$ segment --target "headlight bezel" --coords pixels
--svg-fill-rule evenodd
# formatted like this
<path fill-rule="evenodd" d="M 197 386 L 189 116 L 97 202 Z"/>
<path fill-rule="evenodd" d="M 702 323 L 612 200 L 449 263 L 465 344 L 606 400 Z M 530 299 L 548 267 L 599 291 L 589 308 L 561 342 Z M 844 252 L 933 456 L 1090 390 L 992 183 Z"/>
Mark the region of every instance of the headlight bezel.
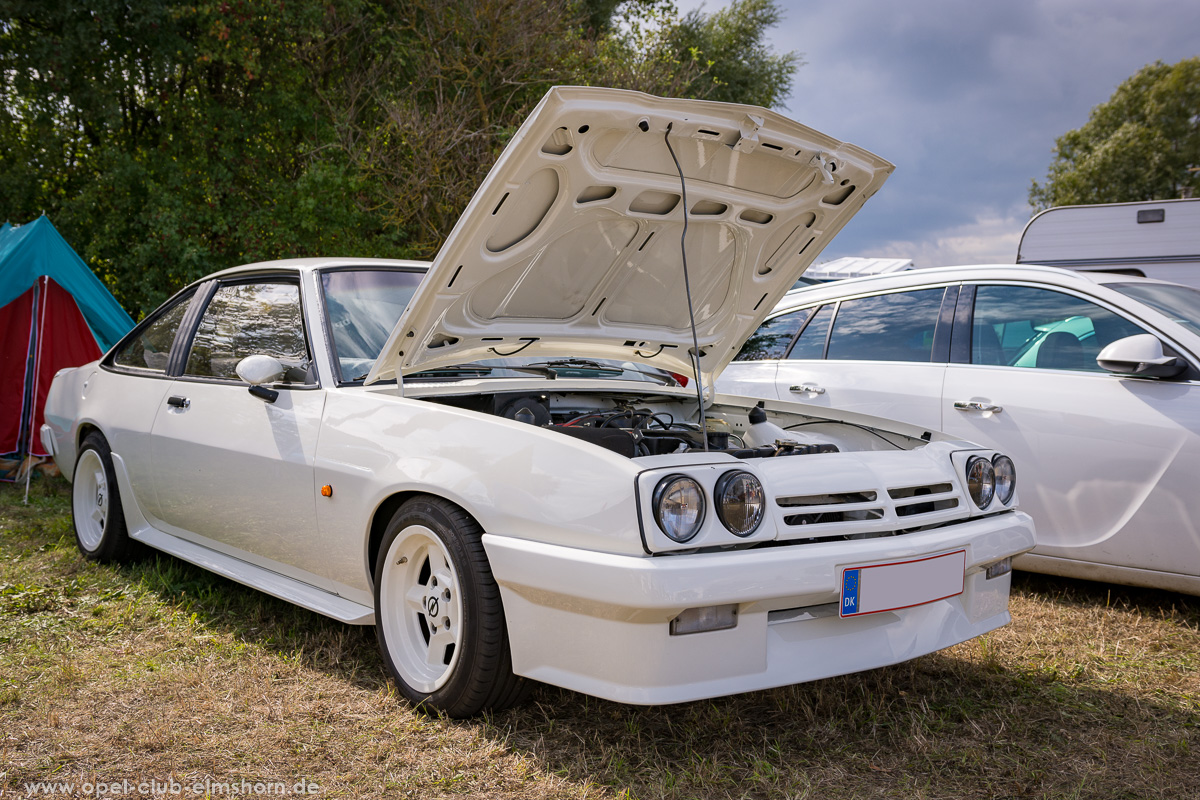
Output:
<path fill-rule="evenodd" d="M 978 509 L 985 510 L 990 506 L 995 497 L 995 474 L 991 459 L 976 455 L 967 459 L 965 473 L 965 485 L 969 496 Z M 973 474 L 977 467 L 982 472 L 977 476 Z M 973 483 L 978 484 L 978 489 L 974 488 Z"/>
<path fill-rule="evenodd" d="M 750 471 L 738 469 L 725 472 L 718 479 L 713 492 L 714 496 L 713 504 L 718 518 L 727 531 L 741 539 L 751 536 L 759 529 L 766 514 L 766 497 L 765 490 L 760 479 Z M 728 494 L 737 481 L 747 478 L 752 488 L 750 494 L 757 494 L 758 511 L 753 516 L 753 523 L 741 531 L 727 518 L 726 499 Z"/>
<path fill-rule="evenodd" d="M 651 500 L 651 507 L 658 529 L 673 543 L 684 544 L 695 538 L 703 528 L 707 511 L 707 498 L 700 482 L 690 475 L 679 473 L 672 473 L 659 480 L 655 487 Z M 690 525 L 690 531 L 683 536 L 677 536 L 672 533 L 673 527 L 664 522 L 664 503 L 677 484 L 688 484 L 695 489 L 698 509 L 695 519 Z"/>
<path fill-rule="evenodd" d="M 1006 507 L 1014 501 L 1017 481 L 1017 472 L 1013 460 L 1008 456 L 1001 453 L 996 453 L 991 460 L 993 467 L 995 490 L 995 496 Z M 1001 462 L 1006 462 L 1009 476 L 1007 493 L 1001 489 Z"/>

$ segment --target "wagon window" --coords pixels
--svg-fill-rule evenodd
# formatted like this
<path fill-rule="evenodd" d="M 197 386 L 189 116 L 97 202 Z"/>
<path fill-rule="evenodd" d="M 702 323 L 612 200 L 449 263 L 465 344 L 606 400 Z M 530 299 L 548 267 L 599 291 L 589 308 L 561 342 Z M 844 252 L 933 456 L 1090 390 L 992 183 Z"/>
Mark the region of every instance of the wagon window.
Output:
<path fill-rule="evenodd" d="M 192 295 L 190 292 L 161 313 L 144 328 L 119 345 L 113 356 L 113 364 L 119 367 L 162 373 L 166 371 L 172 345 L 181 322 L 189 306 Z"/>
<path fill-rule="evenodd" d="M 239 380 L 234 369 L 241 360 L 250 355 L 260 354 L 274 357 L 287 367 L 294 378 L 301 378 L 310 363 L 304 333 L 298 285 L 287 283 L 249 283 L 221 286 L 213 296 L 194 336 L 185 371 L 188 376 Z"/>
<path fill-rule="evenodd" d="M 833 317 L 834 304 L 829 304 L 822 307 L 819 311 L 804 328 L 787 357 L 794 360 L 819 359 L 824 357 L 825 346 L 830 323 Z"/>
<path fill-rule="evenodd" d="M 769 360 L 782 358 L 797 331 L 812 313 L 814 309 L 801 310 L 779 315 L 765 321 L 747 341 L 734 359 L 736 361 L 748 361 Z"/>
<path fill-rule="evenodd" d="M 928 362 L 932 360 L 933 341 L 945 291 L 944 287 L 861 298 L 842 302 L 837 314 L 828 348 L 827 359 L 892 361 L 897 362 Z"/>
<path fill-rule="evenodd" d="M 1096 362 L 1098 353 L 1112 341 L 1145 332 L 1138 326 L 1110 311 L 1084 299 L 1060 292 L 1031 287 L 995 285 L 977 287 L 972 330 L 972 364 L 1103 372 Z"/>

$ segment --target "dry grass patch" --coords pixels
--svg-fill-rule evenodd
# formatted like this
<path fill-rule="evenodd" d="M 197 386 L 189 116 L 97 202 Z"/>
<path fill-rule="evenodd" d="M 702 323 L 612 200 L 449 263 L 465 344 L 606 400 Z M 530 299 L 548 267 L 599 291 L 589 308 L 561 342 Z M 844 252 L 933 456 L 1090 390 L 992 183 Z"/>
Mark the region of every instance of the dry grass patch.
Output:
<path fill-rule="evenodd" d="M 628 707 L 545 686 L 522 708 L 477 721 L 453 722 L 415 713 L 386 686 L 372 632 L 323 619 L 170 558 L 155 555 L 129 567 L 96 566 L 75 553 L 64 483 L 35 487 L 34 505 L 24 507 L 14 486 L 0 492 L 0 789 L 24 797 L 26 781 L 281 781 L 316 780 L 324 797 L 671 798 L 1046 797 L 1127 798 L 1200 796 L 1200 602 L 1188 596 L 1021 575 L 1014 586 L 1014 624 L 987 637 L 903 665 L 821 682 L 699 703 L 653 708 Z"/>

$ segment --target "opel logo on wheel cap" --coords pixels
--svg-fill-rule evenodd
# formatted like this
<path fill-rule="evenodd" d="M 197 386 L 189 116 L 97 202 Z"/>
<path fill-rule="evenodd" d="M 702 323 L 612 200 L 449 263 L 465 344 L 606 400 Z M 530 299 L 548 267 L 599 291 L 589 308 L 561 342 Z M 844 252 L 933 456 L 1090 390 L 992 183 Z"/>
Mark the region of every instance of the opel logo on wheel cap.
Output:
<path fill-rule="evenodd" d="M 436 617 L 438 613 L 439 609 L 438 601 L 436 597 L 429 597 L 427 604 L 427 614 L 431 617 Z"/>

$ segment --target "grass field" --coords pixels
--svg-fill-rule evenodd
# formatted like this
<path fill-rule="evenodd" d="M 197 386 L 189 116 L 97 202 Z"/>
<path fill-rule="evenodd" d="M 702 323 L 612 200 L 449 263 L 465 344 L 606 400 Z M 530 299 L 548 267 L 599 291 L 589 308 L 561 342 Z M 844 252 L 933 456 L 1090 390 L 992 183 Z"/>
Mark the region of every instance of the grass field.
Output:
<path fill-rule="evenodd" d="M 27 781 L 89 783 L 176 781 L 186 798 L 194 783 L 210 780 L 210 796 L 252 796 L 254 782 L 317 783 L 320 797 L 671 798 L 993 798 L 1200 798 L 1200 597 L 1017 574 L 1011 625 L 991 635 L 906 664 L 832 680 L 704 702 L 656 708 L 629 707 L 543 686 L 526 706 L 484 719 L 456 722 L 415 714 L 385 683 L 372 631 L 337 624 L 163 555 L 126 567 L 94 566 L 75 553 L 65 482 L 35 482 L 30 506 L 21 504 L 21 487 L 0 484 L 0 789 L 3 797 L 25 797 Z"/>

